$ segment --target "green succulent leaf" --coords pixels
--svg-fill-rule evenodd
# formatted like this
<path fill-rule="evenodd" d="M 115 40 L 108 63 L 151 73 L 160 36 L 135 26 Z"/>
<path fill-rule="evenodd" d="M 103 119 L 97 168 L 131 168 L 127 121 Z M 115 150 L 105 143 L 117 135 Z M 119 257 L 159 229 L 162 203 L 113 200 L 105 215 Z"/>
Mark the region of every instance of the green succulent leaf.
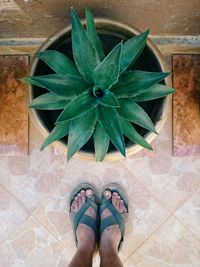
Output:
<path fill-rule="evenodd" d="M 38 87 L 45 88 L 45 86 L 44 86 L 38 82 L 32 79 L 32 77 L 25 77 L 21 79 L 21 81 L 27 84 L 30 84 Z"/>
<path fill-rule="evenodd" d="M 94 70 L 99 63 L 100 63 L 100 59 L 99 58 L 98 53 L 89 38 L 76 13 L 76 12 L 72 7 L 71 11 L 72 33 L 72 47 L 74 59 L 77 67 L 79 71 L 83 77 L 86 82 L 91 83 L 93 82 L 93 76 Z"/>
<path fill-rule="evenodd" d="M 96 161 L 103 161 L 104 158 L 108 150 L 109 146 L 110 139 L 105 130 L 99 123 L 100 122 L 97 122 L 95 128 L 94 134 L 93 136 L 94 140 L 94 144 L 95 152 Z"/>
<path fill-rule="evenodd" d="M 103 60 L 105 56 L 104 51 L 102 45 L 102 44 L 98 35 L 95 27 L 94 18 L 90 10 L 90 9 L 87 8 L 85 9 L 86 13 L 86 22 L 87 20 L 86 28 L 88 36 L 90 40 L 96 49 L 98 53 L 100 60 Z"/>
<path fill-rule="evenodd" d="M 112 107 L 118 107 L 120 106 L 118 101 L 114 94 L 108 90 L 104 90 L 104 94 L 100 99 L 99 97 L 96 101 L 101 104 L 105 106 Z"/>
<path fill-rule="evenodd" d="M 161 81 L 171 73 L 166 73 L 139 71 L 130 71 L 125 74 L 121 76 L 117 84 L 112 87 L 112 90 L 117 97 L 120 98 L 125 98 L 134 97 L 140 94 L 145 92 L 148 89 L 157 83 Z"/>
<path fill-rule="evenodd" d="M 42 150 L 47 147 L 47 146 L 55 141 L 60 139 L 67 135 L 69 131 L 70 122 L 66 121 L 68 122 L 64 122 L 56 124 L 54 128 L 50 133 L 48 137 L 46 138 L 41 146 L 41 150 Z"/>
<path fill-rule="evenodd" d="M 67 158 L 68 160 L 85 144 L 93 134 L 96 122 L 96 109 L 92 109 L 86 114 L 76 119 L 71 121 L 70 126 L 68 138 L 68 147 Z"/>
<path fill-rule="evenodd" d="M 83 81 L 80 79 L 75 78 L 72 76 L 64 74 L 48 74 L 50 75 L 38 76 L 34 76 L 25 78 L 29 83 L 33 84 L 32 81 L 38 83 L 38 86 L 40 86 L 47 89 L 53 93 L 59 96 L 61 96 L 69 99 L 74 97 L 80 94 L 87 89 L 87 88 Z"/>
<path fill-rule="evenodd" d="M 83 115 L 98 105 L 98 103 L 97 103 L 89 90 L 88 90 L 77 97 L 72 100 L 71 101 L 65 108 L 58 118 L 57 121 L 58 122 L 70 120 L 77 118 Z"/>
<path fill-rule="evenodd" d="M 80 77 L 80 75 L 74 63 L 66 56 L 64 54 L 54 50 L 45 50 L 47 51 L 43 51 L 36 54 L 36 58 L 37 57 L 43 61 L 53 70 L 57 73 L 64 74 L 71 74 L 69 75 Z"/>
<path fill-rule="evenodd" d="M 146 44 L 148 33 L 149 35 L 149 30 L 145 31 L 145 32 L 133 37 L 125 42 L 124 43 L 122 49 L 122 54 L 120 68 L 120 73 L 122 73 L 127 69 L 129 65 L 134 63 L 140 55 L 142 52 Z"/>
<path fill-rule="evenodd" d="M 46 93 L 36 98 L 30 103 L 29 107 L 32 108 L 43 110 L 54 110 L 63 109 L 69 102 L 70 101 L 66 99 L 56 95 L 52 93 Z"/>
<path fill-rule="evenodd" d="M 121 154 L 125 156 L 125 145 L 122 131 L 121 126 L 119 121 L 119 117 L 117 112 L 115 108 L 106 107 L 101 105 L 100 104 L 97 108 L 98 114 L 98 120 L 102 127 L 106 130 L 107 134 L 110 138 L 112 142 L 115 146 L 121 153 Z"/>
<path fill-rule="evenodd" d="M 129 139 L 135 143 L 140 145 L 145 148 L 151 150 L 153 150 L 152 146 L 138 133 L 130 122 L 126 120 L 121 117 L 120 116 L 120 121 L 122 129 L 124 135 L 129 138 Z"/>
<path fill-rule="evenodd" d="M 120 106 L 122 108 L 118 109 L 118 113 L 124 118 L 127 120 L 128 120 L 152 132 L 157 133 L 153 124 L 150 118 L 146 112 L 136 103 L 132 100 L 131 99 L 128 99 L 124 100 L 119 100 Z"/>
<path fill-rule="evenodd" d="M 104 59 L 95 69 L 94 72 L 94 82 L 96 86 L 104 89 L 108 89 L 114 84 L 118 81 L 119 75 L 120 64 L 121 52 L 122 45 L 121 43 L 114 47 L 113 49 Z"/>
<path fill-rule="evenodd" d="M 174 89 L 161 84 L 157 84 L 152 87 L 148 89 L 148 90 L 141 94 L 136 96 L 134 99 L 135 102 L 147 101 L 156 99 L 161 98 L 172 93 L 175 93 L 176 90 Z"/>

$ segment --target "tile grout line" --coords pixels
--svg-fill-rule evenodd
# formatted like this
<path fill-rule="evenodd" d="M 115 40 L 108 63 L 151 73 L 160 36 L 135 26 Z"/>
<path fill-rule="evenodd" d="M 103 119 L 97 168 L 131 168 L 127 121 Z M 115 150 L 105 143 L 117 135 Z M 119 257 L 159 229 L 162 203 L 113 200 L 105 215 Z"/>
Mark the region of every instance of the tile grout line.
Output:
<path fill-rule="evenodd" d="M 178 205 L 172 210 L 171 210 L 159 199 L 158 198 L 154 193 L 155 192 L 152 192 L 150 188 L 149 188 L 142 182 L 136 177 L 135 178 L 140 184 L 141 185 L 150 193 L 151 193 L 156 200 L 160 203 L 160 205 L 170 213 L 173 214 L 185 204 L 199 189 L 200 191 L 200 185 L 195 191 L 191 192 L 189 196 L 186 198 Z M 125 166 L 124 166 L 130 174 L 132 174 L 130 170 Z"/>
<path fill-rule="evenodd" d="M 200 242 L 200 239 L 197 237 L 196 236 L 194 232 L 183 223 L 182 222 L 176 215 L 173 215 L 181 225 L 189 231 L 193 236 L 196 240 Z"/>
<path fill-rule="evenodd" d="M 134 254 L 150 239 L 165 223 L 169 218 L 173 216 L 173 214 L 169 214 L 157 228 L 143 241 L 130 255 L 126 257 L 126 259 L 122 262 L 124 263 Z"/>
<path fill-rule="evenodd" d="M 156 200 L 162 207 L 162 208 L 166 209 L 169 213 L 172 213 L 172 211 L 161 202 L 158 198 L 151 190 L 152 189 L 150 189 L 142 182 L 135 176 L 134 176 L 135 178 L 141 186 L 145 188 L 152 196 L 153 194 L 153 196 Z M 128 167 L 124 166 L 128 172 L 132 175 L 133 175 L 129 169 Z"/>
<path fill-rule="evenodd" d="M 193 192 L 191 194 L 187 199 L 183 201 L 184 202 L 173 211 L 171 211 L 161 203 L 160 202 L 160 201 L 149 188 L 146 187 L 137 177 L 136 179 L 139 183 L 141 185 L 151 194 L 152 194 L 155 199 L 160 203 L 163 208 L 170 212 L 169 214 L 159 226 L 139 245 L 123 262 L 126 262 L 128 259 L 130 257 L 142 247 L 151 237 L 155 232 L 159 230 L 166 221 L 172 216 L 174 216 L 180 224 L 190 232 L 191 232 L 194 237 L 200 242 L 200 241 L 190 229 L 180 221 L 180 219 L 173 213 L 177 210 L 182 206 L 184 205 L 184 203 L 188 201 L 200 188 L 197 189 Z M 23 207 L 23 208 L 29 216 L 27 216 L 26 220 L 31 217 L 32 217 L 43 227 L 60 243 L 64 246 L 64 248 L 71 252 L 65 245 L 62 241 L 58 239 L 55 235 L 48 230 L 44 224 L 39 221 L 37 217 L 35 217 L 34 212 L 38 207 L 37 207 L 32 211 L 31 212 L 27 210 L 21 202 L 9 191 L 1 184 L 0 185 L 10 196 L 11 196 L 16 200 L 19 205 Z M 18 227 L 18 228 L 9 235 L 10 236 L 15 232 L 16 232 L 19 227 L 25 223 L 25 219 Z M 125 166 L 123 165 L 124 168 L 131 174 L 132 174 L 129 169 Z M 45 200 L 41 205 L 45 204 L 47 200 Z M 1 245 L 6 242 L 7 241 L 3 241 L 1 244 Z"/>
<path fill-rule="evenodd" d="M 56 236 L 47 229 L 45 225 L 40 222 L 37 217 L 33 214 L 39 207 L 40 206 L 44 205 L 48 200 L 47 199 L 45 200 L 36 207 L 31 211 L 26 208 L 19 199 L 14 196 L 12 192 L 11 192 L 7 189 L 0 183 L 0 187 L 2 187 L 20 206 L 24 210 L 27 215 L 25 219 L 18 225 L 18 227 L 9 234 L 7 239 L 1 242 L 0 240 L 0 246 L 1 246 L 5 243 L 6 243 L 9 238 L 23 225 L 26 221 L 32 217 L 44 228 L 59 242 L 63 245 L 65 249 L 67 249 L 70 253 L 70 250 L 65 246 L 63 242 L 59 240 Z M 61 180 L 60 182 L 56 188 L 57 189 L 62 182 Z M 52 197 L 53 191 L 52 194 L 47 198 L 50 199 Z"/>
<path fill-rule="evenodd" d="M 177 215 L 175 215 L 175 213 L 178 209 L 174 212 L 174 216 L 179 222 L 179 223 L 183 225 L 187 230 L 191 232 L 194 237 L 200 242 L 200 238 L 196 237 L 195 233 L 186 225 L 185 225 Z M 192 193 L 194 194 L 191 194 L 189 198 L 185 201 L 181 207 L 178 208 L 180 209 L 187 201 L 191 200 L 194 195 L 199 191 L 200 191 L 200 188 L 199 188 Z"/>
<path fill-rule="evenodd" d="M 130 257 L 146 243 L 153 234 L 155 234 L 155 232 L 159 230 L 162 226 L 170 217 L 174 216 L 180 224 L 190 232 L 194 236 L 197 241 L 200 241 L 189 228 L 182 223 L 179 219 L 176 218 L 178 217 L 174 215 L 175 211 L 182 207 L 199 189 L 200 191 L 200 187 L 190 194 L 190 196 L 186 199 L 179 205 L 177 206 L 175 210 L 172 211 L 161 202 L 154 194 L 151 190 L 152 189 L 147 188 L 147 186 L 140 181 L 136 176 L 135 178 L 139 183 L 141 186 L 145 187 L 146 190 L 151 194 L 152 194 L 155 199 L 159 202 L 161 206 L 169 212 L 169 214 L 159 226 L 143 241 L 133 252 L 133 253 L 128 256 L 123 262 L 128 261 L 126 260 Z M 123 164 L 123 165 L 127 170 L 130 174 L 132 174 L 130 170 Z"/>
<path fill-rule="evenodd" d="M 9 191 L 0 183 L 0 187 L 1 187 L 8 193 L 10 197 L 12 197 L 21 208 L 23 208 L 23 210 L 26 214 L 27 215 L 23 221 L 18 225 L 16 229 L 13 230 L 8 236 L 6 240 L 0 241 L 0 246 L 1 246 L 5 243 L 6 243 L 9 238 L 18 230 L 20 226 L 24 224 L 31 216 L 31 215 L 19 200 Z"/>
<path fill-rule="evenodd" d="M 24 210 L 28 215 L 31 215 L 30 211 L 25 207 L 24 206 L 20 200 L 11 192 L 0 183 L 0 186 L 14 199 Z"/>
<path fill-rule="evenodd" d="M 63 242 L 61 241 L 63 240 L 59 240 L 54 234 L 55 233 L 51 233 L 48 229 L 47 227 L 46 229 L 46 226 L 41 222 L 40 221 L 33 213 L 31 216 L 44 228 L 45 228 L 46 231 L 56 239 L 61 245 L 71 253 L 72 252 L 68 249 L 70 248 L 67 248 Z"/>
<path fill-rule="evenodd" d="M 148 240 L 165 224 L 170 218 L 170 217 L 174 217 L 178 222 L 179 223 L 189 232 L 191 233 L 195 240 L 196 239 L 199 243 L 200 241 L 190 229 L 181 222 L 179 218 L 178 218 L 172 213 L 170 214 L 169 214 L 159 226 L 143 241 L 145 242 L 142 242 L 128 257 L 122 262 L 124 263 L 132 256 L 142 247 L 143 247 Z"/>

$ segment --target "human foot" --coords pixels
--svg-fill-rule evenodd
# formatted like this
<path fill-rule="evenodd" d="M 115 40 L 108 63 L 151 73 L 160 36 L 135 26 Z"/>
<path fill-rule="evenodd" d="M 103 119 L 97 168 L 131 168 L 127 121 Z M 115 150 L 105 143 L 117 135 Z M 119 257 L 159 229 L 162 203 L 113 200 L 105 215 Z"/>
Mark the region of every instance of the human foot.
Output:
<path fill-rule="evenodd" d="M 107 218 L 113 215 L 114 216 L 118 217 L 116 220 L 111 218 L 110 226 L 109 226 L 102 230 L 100 242 L 100 251 L 102 252 L 105 250 L 114 250 L 116 253 L 118 250 L 119 244 L 122 239 L 123 231 L 124 226 L 123 226 L 119 224 L 120 220 L 122 225 L 123 224 L 123 220 L 122 215 L 120 219 L 119 219 L 119 216 L 123 214 L 128 212 L 126 205 L 120 194 L 114 191 L 113 193 L 110 189 L 106 189 L 105 191 L 104 189 L 103 195 L 104 199 L 108 201 L 113 206 L 109 208 L 106 208 L 106 204 L 104 204 L 105 206 L 101 214 L 101 222 L 102 222 Z M 115 214 L 113 214 L 113 209 L 114 211 Z"/>
<path fill-rule="evenodd" d="M 94 201 L 95 196 L 94 193 L 93 189 L 89 188 L 88 189 L 84 189 L 80 191 L 75 195 L 73 200 L 70 206 L 70 212 L 73 216 L 74 218 L 80 215 L 77 213 L 81 212 L 81 208 L 82 209 L 84 213 L 82 217 L 79 221 L 76 229 L 76 233 L 77 245 L 78 249 L 84 249 L 89 253 L 93 253 L 95 249 L 96 240 L 95 229 L 94 229 L 89 225 L 88 225 L 87 221 L 92 219 L 94 224 L 96 223 L 97 211 L 96 205 Z M 85 209 L 85 213 L 83 209 L 83 207 Z M 77 219 L 74 219 L 74 223 Z"/>

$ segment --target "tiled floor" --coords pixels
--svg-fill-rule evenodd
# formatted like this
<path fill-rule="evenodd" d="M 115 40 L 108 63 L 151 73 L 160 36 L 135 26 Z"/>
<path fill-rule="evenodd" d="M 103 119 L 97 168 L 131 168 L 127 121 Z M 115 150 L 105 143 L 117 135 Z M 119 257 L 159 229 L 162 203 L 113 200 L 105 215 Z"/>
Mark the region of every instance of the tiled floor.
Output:
<path fill-rule="evenodd" d="M 74 159 L 67 163 L 65 156 L 55 154 L 52 146 L 41 153 L 39 149 L 42 138 L 30 123 L 30 138 L 29 156 L 0 156 L 0 267 L 66 267 L 70 260 L 75 250 L 72 231 L 67 209 L 67 199 L 72 188 L 80 182 L 87 181 L 93 183 L 100 192 L 103 185 L 110 182 L 118 182 L 125 188 L 129 196 L 130 208 L 129 218 L 126 229 L 125 243 L 120 254 L 125 267 L 200 267 L 200 156 L 172 157 L 172 119 L 170 114 L 166 124 L 154 143 L 154 152 L 143 152 L 118 162 L 104 163 L 86 162 Z M 98 266 L 99 261 L 98 254 L 94 260 L 94 266 Z"/>

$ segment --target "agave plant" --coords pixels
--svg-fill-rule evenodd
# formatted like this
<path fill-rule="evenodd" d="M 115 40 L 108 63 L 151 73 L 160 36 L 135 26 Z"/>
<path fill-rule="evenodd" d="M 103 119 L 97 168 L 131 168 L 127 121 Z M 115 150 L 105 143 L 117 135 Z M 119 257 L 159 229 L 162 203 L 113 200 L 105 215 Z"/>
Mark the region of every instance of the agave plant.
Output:
<path fill-rule="evenodd" d="M 47 89 L 48 92 L 34 99 L 29 106 L 31 108 L 47 110 L 62 110 L 55 123 L 55 126 L 49 135 L 43 143 L 40 149 L 43 149 L 51 143 L 68 135 L 67 154 L 68 161 L 93 135 L 96 160 L 101 162 L 108 151 L 110 140 L 118 150 L 125 156 L 125 147 L 124 136 L 143 147 L 152 150 L 151 145 L 134 129 L 134 123 L 152 132 L 156 133 L 154 125 L 146 112 L 140 107 L 140 102 L 147 101 L 163 97 L 175 91 L 175 90 L 159 83 L 171 73 L 141 71 L 137 70 L 132 71 L 130 68 L 138 58 L 145 47 L 149 30 L 117 45 L 106 56 L 99 36 L 96 30 L 93 16 L 90 10 L 86 8 L 86 30 L 81 23 L 75 10 L 72 8 L 71 12 L 73 61 L 69 59 L 66 55 L 54 50 L 48 50 L 37 53 L 36 56 L 50 67 L 56 73 L 47 75 L 39 76 L 26 77 L 22 80 L 26 83 L 38 86 Z"/>

